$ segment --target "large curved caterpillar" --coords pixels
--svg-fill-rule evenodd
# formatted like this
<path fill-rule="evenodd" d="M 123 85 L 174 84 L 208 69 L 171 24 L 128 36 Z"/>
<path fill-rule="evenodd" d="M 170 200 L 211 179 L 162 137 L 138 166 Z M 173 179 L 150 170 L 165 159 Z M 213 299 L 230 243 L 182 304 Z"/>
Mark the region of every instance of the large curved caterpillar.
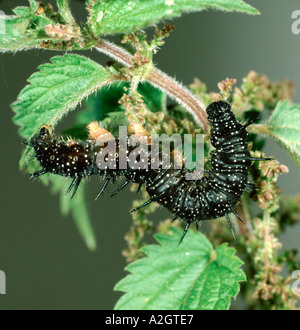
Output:
<path fill-rule="evenodd" d="M 234 210 L 246 186 L 253 187 L 255 186 L 247 181 L 248 171 L 252 161 L 259 160 L 267 160 L 271 158 L 252 158 L 248 150 L 246 141 L 247 133 L 246 127 L 252 123 L 241 125 L 235 117 L 229 104 L 224 101 L 218 101 L 209 105 L 206 110 L 211 130 L 210 142 L 215 149 L 211 154 L 210 163 L 211 169 L 205 172 L 202 178 L 198 180 L 186 180 L 187 170 L 184 165 L 181 169 L 174 168 L 174 162 L 171 162 L 169 167 L 164 169 L 160 166 L 156 169 L 146 168 L 130 168 L 127 163 L 123 170 L 119 168 L 120 154 L 121 150 L 117 149 L 115 153 L 108 153 L 102 160 L 115 163 L 113 168 L 99 163 L 99 157 L 104 151 L 110 140 L 115 139 L 110 133 L 93 123 L 88 126 L 90 133 L 90 139 L 85 141 L 70 140 L 66 141 L 57 139 L 47 126 L 43 126 L 40 130 L 27 144 L 33 147 L 35 151 L 35 156 L 43 168 L 29 176 L 36 177 L 46 173 L 50 173 L 73 178 L 72 182 L 67 192 L 73 191 L 73 197 L 82 179 L 91 175 L 105 176 L 105 182 L 97 197 L 101 195 L 110 180 L 123 175 L 127 180 L 112 194 L 115 195 L 129 183 L 134 182 L 145 188 L 151 198 L 142 205 L 131 211 L 136 211 L 152 202 L 156 202 L 164 206 L 175 215 L 175 219 L 180 218 L 186 221 L 186 226 L 179 243 L 183 240 L 191 223 L 195 222 L 198 226 L 199 221 L 213 219 L 225 216 L 233 234 L 233 230 L 228 214 L 233 213 L 241 220 Z M 146 147 L 146 162 L 151 165 L 151 152 Z M 132 147 L 128 139 L 126 152 L 132 151 Z M 148 139 L 144 144 L 149 145 Z"/>

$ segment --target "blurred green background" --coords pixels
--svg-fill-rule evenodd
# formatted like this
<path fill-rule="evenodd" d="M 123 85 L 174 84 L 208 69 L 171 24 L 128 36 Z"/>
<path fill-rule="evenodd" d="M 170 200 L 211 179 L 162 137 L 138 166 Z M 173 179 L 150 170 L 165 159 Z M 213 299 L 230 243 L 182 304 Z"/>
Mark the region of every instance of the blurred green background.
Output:
<path fill-rule="evenodd" d="M 37 181 L 24 180 L 18 168 L 18 162 L 23 148 L 12 120 L 13 113 L 10 106 L 26 83 L 26 79 L 35 71 L 38 65 L 49 61 L 55 52 L 37 50 L 25 52 L 2 54 L 0 58 L 0 85 L 2 118 L 0 122 L 1 150 L 1 172 L 0 269 L 6 273 L 7 285 L 7 295 L 0 295 L 0 309 L 112 309 L 121 293 L 113 291 L 113 287 L 125 274 L 125 261 L 120 252 L 125 248 L 124 234 L 129 230 L 132 221 L 128 211 L 135 195 L 127 189 L 113 199 L 108 199 L 108 193 L 95 203 L 94 198 L 101 185 L 100 180 L 94 179 L 89 182 L 87 195 L 98 245 L 96 253 L 88 251 L 79 235 L 71 217 L 62 217 L 59 210 L 58 197 L 51 195 L 48 189 Z M 209 90 L 217 90 L 217 82 L 227 77 L 237 78 L 240 85 L 242 77 L 252 70 L 265 74 L 272 80 L 291 79 L 296 82 L 296 94 L 294 100 L 300 103 L 300 35 L 294 35 L 291 31 L 291 15 L 293 11 L 300 8 L 299 0 L 251 0 L 247 2 L 259 9 L 262 15 L 256 17 L 233 13 L 227 14 L 219 12 L 209 11 L 186 15 L 171 22 L 176 28 L 154 59 L 158 67 L 185 84 L 190 84 L 196 76 L 207 84 Z M 290 168 L 290 173 L 279 178 L 279 184 L 285 194 L 294 194 L 299 192 L 300 170 L 292 161 L 289 155 L 272 141 L 268 141 L 265 150 Z M 282 238 L 286 248 L 300 248 L 299 240 L 300 225 L 283 234 Z M 10 9 L 18 5 L 28 5 L 26 0 L 0 0 L 0 10 L 11 15 Z M 85 19 L 84 1 L 70 0 L 71 6 L 76 17 L 81 21 Z M 84 53 L 104 65 L 110 59 L 95 51 Z M 239 309 L 245 308 L 244 304 L 238 300 L 232 307 Z M 168 213 L 157 212 L 154 218 L 161 218 Z M 66 123 L 72 119 L 73 113 L 66 119 Z M 70 182 L 66 181 L 66 188 Z"/>

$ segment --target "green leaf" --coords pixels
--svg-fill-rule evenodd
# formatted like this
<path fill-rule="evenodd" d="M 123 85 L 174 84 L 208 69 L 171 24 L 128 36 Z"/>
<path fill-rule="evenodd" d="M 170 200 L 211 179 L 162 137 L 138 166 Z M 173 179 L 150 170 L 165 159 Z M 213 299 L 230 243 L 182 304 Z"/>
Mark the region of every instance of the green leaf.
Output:
<path fill-rule="evenodd" d="M 17 17 L 6 16 L 5 21 L 5 33 L 0 34 L 0 50 L 1 52 L 22 50 L 27 49 L 38 47 L 43 39 L 33 38 L 27 31 L 28 27 L 30 23 L 29 20 Z"/>
<path fill-rule="evenodd" d="M 90 47 L 90 40 L 85 40 L 81 34 L 80 28 L 77 24 L 71 13 L 67 0 L 57 0 L 58 11 L 54 11 L 54 7 L 49 4 L 44 6 L 44 5 L 34 0 L 29 0 L 30 7 L 20 6 L 12 9 L 16 16 L 0 16 L 0 23 L 5 25 L 5 29 L 0 29 L 0 51 L 4 52 L 11 51 L 15 51 L 33 48 L 46 48 L 58 50 L 71 49 L 81 49 Z M 1 22 L 4 17 L 4 23 Z"/>
<path fill-rule="evenodd" d="M 72 110 L 85 98 L 90 94 L 105 84 L 109 82 L 109 74 L 104 67 L 93 61 L 85 57 L 73 54 L 68 55 L 53 57 L 50 63 L 39 66 L 39 71 L 33 74 L 28 80 L 31 83 L 25 87 L 20 93 L 16 102 L 11 105 L 16 114 L 14 118 L 14 122 L 21 127 L 20 134 L 23 137 L 28 138 L 35 134 L 42 125 L 46 124 L 55 126 L 62 117 Z"/>
<path fill-rule="evenodd" d="M 181 309 L 188 310 L 224 310 L 230 307 L 231 297 L 235 297 L 239 291 L 239 282 L 245 281 L 245 275 L 240 268 L 242 261 L 234 255 L 235 250 L 223 244 L 214 250 L 211 244 L 201 233 L 189 231 L 181 246 L 177 247 L 178 242 L 183 230 L 172 228 L 172 235 L 162 234 L 154 235 L 160 245 L 148 245 L 141 250 L 148 256 L 132 263 L 126 268 L 130 273 L 115 286 L 115 290 L 126 292 L 116 304 L 115 309 L 177 310 Z"/>
<path fill-rule="evenodd" d="M 127 33 L 153 25 L 163 20 L 180 16 L 185 12 L 195 12 L 210 8 L 225 11 L 236 11 L 251 14 L 259 14 L 259 11 L 241 0 L 157 0 L 153 1 L 143 0 L 104 0 L 100 1 L 96 0 L 89 0 L 88 7 L 90 13 L 89 22 L 91 29 L 96 37 L 103 35 L 107 35 L 119 33 Z"/>
<path fill-rule="evenodd" d="M 291 104 L 287 101 L 280 101 L 277 105 L 269 119 L 267 123 L 267 133 L 281 143 L 291 154 L 293 158 L 297 163 L 300 167 L 300 112 L 299 105 Z"/>
<path fill-rule="evenodd" d="M 4 19 L 5 27 L 4 31 L 0 31 L 0 51 L 4 52 L 7 51 L 14 51 L 38 47 L 45 38 L 45 34 L 44 29 L 48 24 L 54 24 L 55 22 L 44 14 L 38 15 L 36 12 L 39 7 L 38 3 L 33 0 L 29 0 L 30 7 L 21 6 L 13 9 L 13 11 L 17 16 L 5 16 Z"/>

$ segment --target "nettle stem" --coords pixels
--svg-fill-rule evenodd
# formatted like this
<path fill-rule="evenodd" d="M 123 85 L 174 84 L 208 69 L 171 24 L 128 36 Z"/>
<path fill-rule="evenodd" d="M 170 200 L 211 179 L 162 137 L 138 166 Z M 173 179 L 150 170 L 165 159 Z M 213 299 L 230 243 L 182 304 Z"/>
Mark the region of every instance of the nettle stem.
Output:
<path fill-rule="evenodd" d="M 185 87 L 174 79 L 170 77 L 158 69 L 154 67 L 148 74 L 146 80 L 154 86 L 158 88 L 163 91 L 170 97 L 185 108 L 193 117 L 197 124 L 198 124 L 207 132 L 209 131 L 209 127 L 207 119 L 205 110 L 204 109 L 205 107 L 195 95 Z M 134 62 L 133 55 L 126 50 L 106 40 L 102 39 L 95 48 L 99 51 L 107 55 L 116 60 L 120 63 L 128 67 L 132 66 Z"/>

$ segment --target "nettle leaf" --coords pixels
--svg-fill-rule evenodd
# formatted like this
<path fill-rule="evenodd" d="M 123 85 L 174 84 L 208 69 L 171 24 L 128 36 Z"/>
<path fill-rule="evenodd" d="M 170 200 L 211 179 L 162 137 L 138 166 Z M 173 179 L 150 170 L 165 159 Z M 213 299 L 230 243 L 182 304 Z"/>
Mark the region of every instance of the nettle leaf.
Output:
<path fill-rule="evenodd" d="M 287 101 L 280 101 L 277 105 L 269 119 L 267 123 L 267 133 L 281 143 L 291 154 L 294 159 L 300 167 L 300 110 L 299 105 L 292 104 Z"/>
<path fill-rule="evenodd" d="M 133 0 L 129 1 L 125 0 L 88 0 L 88 8 L 90 13 L 89 22 L 91 29 L 96 37 L 103 35 L 109 35 L 119 33 L 127 33 L 153 25 L 163 20 L 177 17 L 186 12 L 195 12 L 210 8 L 225 11 L 236 11 L 251 14 L 259 14 L 259 11 L 241 0 L 158 0 L 154 1 L 140 0 Z"/>
<path fill-rule="evenodd" d="M 6 16 L 5 21 L 5 33 L 0 33 L 0 51 L 3 52 L 10 51 L 14 51 L 28 49 L 38 47 L 42 40 L 36 38 L 32 38 L 31 35 L 26 34 L 30 22 L 26 19 L 20 18 L 18 17 Z"/>
<path fill-rule="evenodd" d="M 20 135 L 24 138 L 28 139 L 39 130 L 42 125 L 46 124 L 54 126 L 58 123 L 60 119 L 73 109 L 86 97 L 109 81 L 109 74 L 106 69 L 90 59 L 74 54 L 70 55 L 58 56 L 51 59 L 51 63 L 41 65 L 38 72 L 35 73 L 27 80 L 31 83 L 25 87 L 20 93 L 16 102 L 11 105 L 16 114 L 13 120 L 16 124 L 20 126 Z M 69 184 L 63 177 L 46 175 L 40 178 L 44 184 L 51 184 L 53 191 L 61 191 L 61 206 L 65 213 L 72 212 L 76 224 L 87 245 L 90 249 L 94 249 L 96 245 L 84 199 L 84 191 L 77 193 L 77 198 L 71 201 L 69 196 L 64 196 Z M 27 155 L 30 149 L 28 146 L 20 162 L 21 168 L 27 167 L 31 173 L 38 168 L 37 162 Z"/>
<path fill-rule="evenodd" d="M 13 9 L 15 16 L 11 15 L 2 16 L 4 23 L 5 28 L 0 30 L 0 51 L 4 52 L 7 51 L 14 51 L 38 47 L 43 40 L 44 40 L 46 35 L 44 31 L 44 27 L 55 22 L 44 14 L 37 13 L 39 5 L 35 0 L 29 0 L 30 7 L 21 6 Z"/>
<path fill-rule="evenodd" d="M 0 22 L 4 28 L 0 28 L 0 52 L 24 50 L 32 48 L 49 48 L 61 50 L 65 47 L 69 49 L 82 49 L 87 45 L 83 46 L 83 38 L 80 29 L 72 15 L 67 0 L 57 0 L 57 5 L 58 11 L 55 11 L 53 7 L 49 4 L 44 6 L 43 4 L 34 0 L 29 0 L 30 7 L 20 6 L 13 9 L 15 16 L 12 15 L 0 16 Z M 73 41 L 64 44 L 63 41 Z"/>
<path fill-rule="evenodd" d="M 245 274 L 240 268 L 242 261 L 234 255 L 235 249 L 227 247 L 225 243 L 214 250 L 210 242 L 201 233 L 189 231 L 181 246 L 177 247 L 182 231 L 177 228 L 172 228 L 172 235 L 162 234 L 154 235 L 160 245 L 149 245 L 142 248 L 147 257 L 135 261 L 126 268 L 130 273 L 115 286 L 115 290 L 126 292 L 116 304 L 115 309 L 160 310 L 224 310 L 230 307 L 231 297 L 236 297 L 239 291 L 239 282 L 245 281 Z"/>

